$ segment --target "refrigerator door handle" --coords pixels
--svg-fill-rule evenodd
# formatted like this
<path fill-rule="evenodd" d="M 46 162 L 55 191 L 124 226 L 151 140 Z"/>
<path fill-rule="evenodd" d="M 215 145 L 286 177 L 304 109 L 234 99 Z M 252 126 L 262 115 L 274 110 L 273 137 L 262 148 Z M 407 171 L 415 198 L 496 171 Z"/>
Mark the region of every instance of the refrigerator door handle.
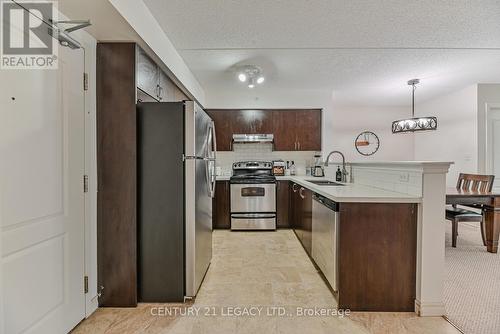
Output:
<path fill-rule="evenodd" d="M 205 157 L 202 159 L 205 161 L 206 181 L 208 193 L 209 198 L 213 198 L 214 196 L 213 188 L 212 183 L 212 176 L 211 165 L 214 164 L 211 157 L 210 156 L 210 152 L 212 144 L 212 139 L 211 124 L 210 124 L 206 135 L 205 144 Z"/>
<path fill-rule="evenodd" d="M 215 122 L 213 121 L 212 120 L 211 125 L 213 145 L 213 157 L 214 161 L 216 161 L 217 147 L 216 135 L 215 126 Z"/>
<path fill-rule="evenodd" d="M 188 156 L 184 155 L 182 157 L 183 161 L 190 160 L 206 160 L 206 158 L 204 158 L 196 156 L 186 155 Z"/>
<path fill-rule="evenodd" d="M 216 135 L 215 127 L 215 123 L 212 119 L 211 124 L 212 139 L 213 147 L 213 157 L 212 170 L 211 185 L 212 189 L 211 194 L 213 199 L 215 197 L 216 181 L 216 171 L 215 173 L 216 165 L 217 146 Z"/>
<path fill-rule="evenodd" d="M 214 198 L 215 194 L 215 187 L 216 183 L 215 170 L 216 152 L 215 131 L 214 122 L 211 120 L 207 134 L 206 147 L 206 157 L 204 160 L 206 161 L 207 177 L 207 182 L 209 194 L 210 198 Z"/>

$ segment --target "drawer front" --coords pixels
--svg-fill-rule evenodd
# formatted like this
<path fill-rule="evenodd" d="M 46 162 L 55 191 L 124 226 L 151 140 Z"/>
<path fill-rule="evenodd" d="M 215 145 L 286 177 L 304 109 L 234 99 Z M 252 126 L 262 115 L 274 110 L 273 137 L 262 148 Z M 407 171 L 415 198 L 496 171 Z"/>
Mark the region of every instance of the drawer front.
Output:
<path fill-rule="evenodd" d="M 231 230 L 276 230 L 276 215 L 261 215 L 259 218 L 259 215 L 242 215 L 244 214 L 238 215 L 236 214 L 231 216 Z"/>

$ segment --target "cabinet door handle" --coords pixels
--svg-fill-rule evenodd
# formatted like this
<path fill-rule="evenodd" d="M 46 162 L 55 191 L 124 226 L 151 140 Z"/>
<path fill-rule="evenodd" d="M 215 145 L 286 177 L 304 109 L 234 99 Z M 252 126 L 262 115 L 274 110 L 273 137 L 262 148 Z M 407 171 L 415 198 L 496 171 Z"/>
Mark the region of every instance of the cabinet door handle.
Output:
<path fill-rule="evenodd" d="M 292 186 L 292 189 L 294 193 L 297 192 L 298 188 L 298 185 L 294 183 Z M 297 185 L 297 189 L 296 187 Z"/>
<path fill-rule="evenodd" d="M 162 100 L 163 96 L 162 98 L 162 94 L 163 88 L 162 87 L 158 85 L 158 94 L 159 100 Z"/>
<path fill-rule="evenodd" d="M 297 142 L 297 145 L 299 151 L 300 149 L 300 142 Z"/>
<path fill-rule="evenodd" d="M 304 188 L 302 186 L 299 191 L 299 194 L 302 199 L 305 199 L 305 195 L 304 197 L 303 192 Z"/>

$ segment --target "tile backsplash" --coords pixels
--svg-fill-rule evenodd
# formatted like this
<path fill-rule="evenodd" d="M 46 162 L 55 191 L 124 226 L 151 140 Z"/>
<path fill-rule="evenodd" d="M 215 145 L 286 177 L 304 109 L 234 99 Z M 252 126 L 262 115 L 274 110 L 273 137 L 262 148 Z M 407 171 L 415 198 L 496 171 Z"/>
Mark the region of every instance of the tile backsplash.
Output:
<path fill-rule="evenodd" d="M 298 175 L 306 175 L 306 166 L 309 166 L 314 160 L 314 156 L 315 152 L 311 151 L 273 151 L 272 144 L 254 144 L 249 143 L 245 144 L 233 144 L 233 151 L 222 151 L 217 153 L 217 167 L 220 167 L 222 171 L 222 175 L 230 175 L 232 170 L 232 164 L 237 161 L 257 160 L 262 161 L 282 160 L 287 161 L 294 161 L 296 166 Z"/>

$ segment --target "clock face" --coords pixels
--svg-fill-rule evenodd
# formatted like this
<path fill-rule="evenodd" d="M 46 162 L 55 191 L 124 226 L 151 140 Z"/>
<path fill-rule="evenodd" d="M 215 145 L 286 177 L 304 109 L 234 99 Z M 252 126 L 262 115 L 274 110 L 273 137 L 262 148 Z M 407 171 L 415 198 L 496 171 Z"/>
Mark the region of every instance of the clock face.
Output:
<path fill-rule="evenodd" d="M 378 137 L 375 133 L 368 131 L 364 131 L 358 135 L 355 141 L 355 146 L 358 152 L 362 155 L 366 156 L 370 156 L 377 152 L 380 146 L 380 141 Z"/>

